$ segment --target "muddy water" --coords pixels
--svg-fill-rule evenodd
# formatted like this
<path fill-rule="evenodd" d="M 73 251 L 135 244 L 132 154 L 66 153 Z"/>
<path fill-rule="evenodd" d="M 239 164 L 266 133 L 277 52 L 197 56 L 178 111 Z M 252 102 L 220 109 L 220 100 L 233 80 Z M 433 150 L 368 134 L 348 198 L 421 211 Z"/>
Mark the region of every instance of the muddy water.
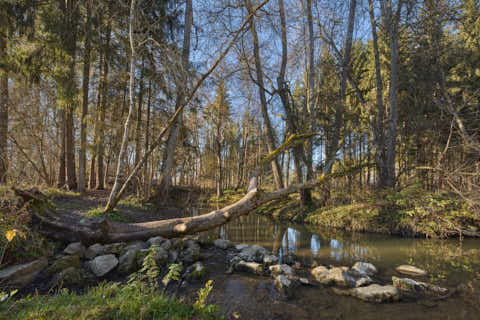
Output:
<path fill-rule="evenodd" d="M 322 287 L 301 287 L 293 299 L 286 302 L 276 300 L 271 280 L 239 275 L 229 276 L 215 288 L 223 298 L 218 301 L 222 308 L 228 312 L 239 310 L 235 316 L 244 315 L 240 318 L 277 319 L 480 319 L 480 297 L 479 293 L 480 265 L 480 239 L 454 239 L 445 241 L 426 239 L 412 239 L 373 234 L 355 234 L 329 230 L 315 229 L 307 229 L 303 226 L 280 224 L 262 216 L 252 214 L 241 218 L 211 232 L 212 237 L 227 239 L 236 243 L 259 244 L 279 255 L 282 260 L 289 254 L 294 254 L 303 267 L 304 273 L 308 274 L 308 268 L 314 261 L 324 265 L 343 265 L 350 266 L 357 261 L 366 261 L 375 264 L 379 270 L 379 281 L 385 283 L 389 282 L 396 266 L 403 264 L 412 264 L 428 271 L 429 276 L 420 280 L 431 282 L 453 289 L 459 285 L 474 286 L 473 291 L 467 290 L 440 301 L 407 299 L 399 303 L 373 304 L 363 302 L 351 297 L 336 296 L 331 289 Z"/>

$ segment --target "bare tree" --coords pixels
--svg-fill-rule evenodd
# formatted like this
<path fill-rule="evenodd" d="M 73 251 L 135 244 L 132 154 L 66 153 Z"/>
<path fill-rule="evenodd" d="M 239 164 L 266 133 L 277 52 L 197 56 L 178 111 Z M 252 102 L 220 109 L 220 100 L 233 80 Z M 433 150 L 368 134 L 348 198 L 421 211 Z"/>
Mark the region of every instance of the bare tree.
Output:
<path fill-rule="evenodd" d="M 120 151 L 115 183 L 110 194 L 109 199 L 105 208 L 105 211 L 110 211 L 114 209 L 132 179 L 135 178 L 138 172 L 146 162 L 148 158 L 159 144 L 161 143 L 164 136 L 179 116 L 187 104 L 191 102 L 195 94 L 205 80 L 216 68 L 228 53 L 245 29 L 245 28 L 256 12 L 266 4 L 270 0 L 265 0 L 252 10 L 240 27 L 234 34 L 232 38 L 224 50 L 210 68 L 201 76 L 184 102 L 167 121 L 165 126 L 151 145 L 149 150 L 145 152 L 142 158 L 129 175 L 120 187 L 119 177 L 121 174 L 123 165 L 120 161 L 120 156 L 125 154 L 125 149 L 123 149 L 123 144 L 127 145 L 128 137 L 128 128 L 126 122 L 122 145 L 123 153 Z M 131 41 L 133 41 L 133 35 L 131 35 Z M 132 54 L 134 56 L 134 48 Z M 134 82 L 132 78 L 130 82 Z M 133 97 L 133 91 L 131 96 Z M 131 101 L 131 107 L 133 107 Z"/>
<path fill-rule="evenodd" d="M 255 20 L 253 17 L 250 23 L 250 29 L 253 41 L 253 46 L 256 74 L 256 81 L 258 86 L 262 116 L 264 121 L 264 125 L 266 137 L 266 142 L 268 149 L 269 154 L 274 151 L 276 147 L 276 142 L 275 135 L 269 115 L 267 101 L 265 93 L 264 77 L 260 57 L 260 53 L 258 36 L 255 25 Z M 283 187 L 282 174 L 277 159 L 273 159 L 271 164 L 274 177 L 275 184 L 277 188 Z M 254 12 L 250 0 L 245 0 L 245 5 L 249 14 L 252 15 Z"/>

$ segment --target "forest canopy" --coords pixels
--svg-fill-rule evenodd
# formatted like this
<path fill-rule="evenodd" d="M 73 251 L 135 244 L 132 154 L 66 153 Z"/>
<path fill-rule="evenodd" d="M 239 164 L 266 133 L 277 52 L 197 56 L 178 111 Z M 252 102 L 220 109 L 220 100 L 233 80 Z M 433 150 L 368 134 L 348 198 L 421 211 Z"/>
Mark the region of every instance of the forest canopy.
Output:
<path fill-rule="evenodd" d="M 107 209 L 112 209 L 126 191 L 148 199 L 153 193 L 167 194 L 171 186 L 182 185 L 216 190 L 218 196 L 226 189 L 247 187 L 250 177 L 257 174 L 263 188 L 279 189 L 350 168 L 360 168 L 334 180 L 322 189 L 323 203 L 327 203 L 335 187 L 346 190 L 391 188 L 419 182 L 425 190 L 446 190 L 472 204 L 478 204 L 480 171 L 480 3 L 475 0 L 403 0 L 297 1 L 283 0 L 175 1 L 167 0 L 77 1 L 1 0 L 0 5 L 0 184 L 55 186 L 83 192 L 88 189 L 112 189 Z M 311 189 L 299 190 L 302 207 L 312 203 Z M 294 137 L 299 137 L 266 163 L 262 160 Z"/>

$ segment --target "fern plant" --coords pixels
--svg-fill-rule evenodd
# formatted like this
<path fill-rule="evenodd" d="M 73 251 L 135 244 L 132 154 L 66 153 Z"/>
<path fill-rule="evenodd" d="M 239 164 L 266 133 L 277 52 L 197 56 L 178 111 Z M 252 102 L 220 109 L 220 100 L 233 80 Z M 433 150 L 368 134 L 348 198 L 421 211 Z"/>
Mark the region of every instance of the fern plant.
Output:
<path fill-rule="evenodd" d="M 134 287 L 140 289 L 144 289 L 144 282 L 148 282 L 148 287 L 152 292 L 158 288 L 158 284 L 157 280 L 159 276 L 159 269 L 157 264 L 155 258 L 157 254 L 157 247 L 153 246 L 149 248 L 149 249 L 142 263 L 142 268 L 137 272 L 131 274 L 127 282 L 129 286 Z"/>
<path fill-rule="evenodd" d="M 165 291 L 168 285 L 171 280 L 176 280 L 176 281 L 180 280 L 180 272 L 182 271 L 182 267 L 178 264 L 172 264 L 169 266 L 169 270 L 162 280 L 163 286 L 164 284 L 163 292 Z"/>
<path fill-rule="evenodd" d="M 208 297 L 208 296 L 213 288 L 213 280 L 209 280 L 205 285 L 205 287 L 199 290 L 197 299 L 193 306 L 194 306 L 195 309 L 209 312 L 214 311 L 209 309 L 214 308 L 216 307 L 213 305 L 206 306 L 206 301 Z"/>

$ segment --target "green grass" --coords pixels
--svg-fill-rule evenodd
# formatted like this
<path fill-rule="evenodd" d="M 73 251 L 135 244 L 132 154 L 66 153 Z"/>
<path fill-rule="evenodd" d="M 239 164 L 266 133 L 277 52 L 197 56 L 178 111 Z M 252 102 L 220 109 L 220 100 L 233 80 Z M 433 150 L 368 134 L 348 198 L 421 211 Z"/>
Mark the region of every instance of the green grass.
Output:
<path fill-rule="evenodd" d="M 372 194 L 355 202 L 351 198 L 349 204 L 332 205 L 316 209 L 308 214 L 306 222 L 321 226 L 345 229 L 349 231 L 362 231 L 397 234 L 408 236 L 416 236 L 421 235 L 433 238 L 444 238 L 459 235 L 459 230 L 469 229 L 475 231 L 480 227 L 480 217 L 475 208 L 471 207 L 466 203 L 447 194 L 427 192 L 419 184 L 414 184 L 399 190 L 390 190 Z"/>
<path fill-rule="evenodd" d="M 118 204 L 120 206 L 128 207 L 130 208 L 142 210 L 151 210 L 153 206 L 149 203 L 146 203 L 143 199 L 133 196 L 129 196 L 125 198 L 120 200 Z"/>
<path fill-rule="evenodd" d="M 41 190 L 43 194 L 44 194 L 50 198 L 54 199 L 69 198 L 75 198 L 80 196 L 80 193 L 57 188 L 49 188 Z"/>
<path fill-rule="evenodd" d="M 88 218 L 102 218 L 104 217 L 114 221 L 121 222 L 130 222 L 129 218 L 126 214 L 121 211 L 117 209 L 115 209 L 111 212 L 105 213 L 104 211 L 104 207 L 98 207 L 96 208 L 90 209 L 86 214 L 87 219 Z"/>
<path fill-rule="evenodd" d="M 16 301 L 10 300 L 0 304 L 0 319 L 21 320 L 77 319 L 105 320 L 155 319 L 217 319 L 214 308 L 198 309 L 180 300 L 149 290 L 140 290 L 136 287 L 127 285 L 121 286 L 116 283 L 103 283 L 98 286 L 90 289 L 84 294 L 71 293 L 68 289 L 62 289 L 53 295 L 33 295 Z"/>
<path fill-rule="evenodd" d="M 203 202 L 205 206 L 211 208 L 212 210 L 217 208 L 221 208 L 228 205 L 233 203 L 241 199 L 246 194 L 246 190 L 242 189 L 235 190 L 231 189 L 223 190 L 223 196 L 219 197 L 214 193 L 213 194 L 203 195 L 199 201 Z"/>

